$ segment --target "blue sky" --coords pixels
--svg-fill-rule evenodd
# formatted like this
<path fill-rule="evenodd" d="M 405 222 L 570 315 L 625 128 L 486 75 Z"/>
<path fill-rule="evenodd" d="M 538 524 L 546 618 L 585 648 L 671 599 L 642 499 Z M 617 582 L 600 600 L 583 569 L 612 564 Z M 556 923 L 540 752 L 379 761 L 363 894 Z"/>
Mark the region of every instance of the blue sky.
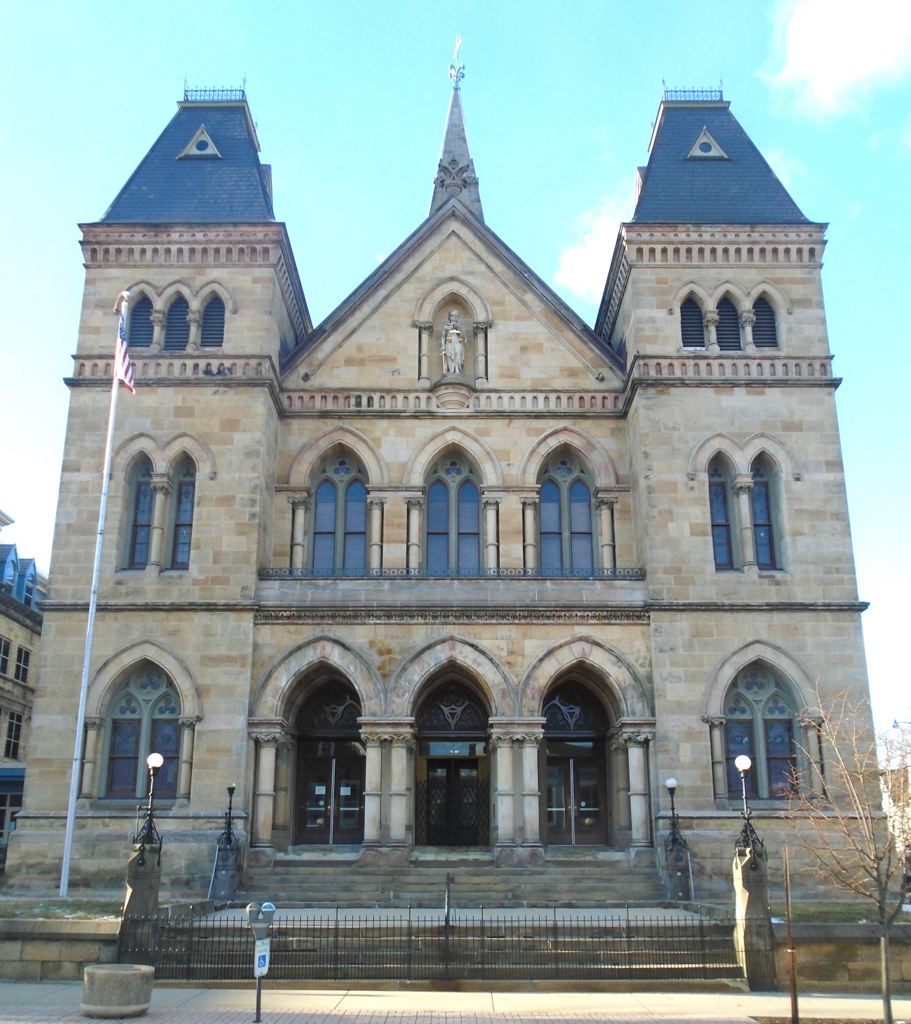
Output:
<path fill-rule="evenodd" d="M 838 401 L 860 592 L 873 605 L 863 618 L 875 709 L 882 720 L 909 713 L 908 670 L 903 648 L 911 544 L 907 522 L 911 488 L 905 445 L 911 405 L 903 379 L 908 298 L 905 264 L 911 216 L 911 4 L 886 0 L 693 1 L 474 2 L 293 3 L 37 2 L 19 8 L 6 23 L 0 74 L 5 100 L 0 117 L 6 159 L 0 162 L 0 280 L 2 287 L 0 418 L 3 458 L 0 507 L 17 521 L 1 535 L 47 569 L 68 400 L 62 380 L 71 370 L 83 277 L 76 224 L 98 219 L 172 115 L 186 78 L 191 86 L 246 86 L 266 162 L 273 164 L 276 214 L 287 223 L 312 316 L 320 321 L 426 216 L 448 100 L 447 67 L 456 35 L 463 33 L 463 104 L 488 224 L 589 322 L 593 321 L 619 221 L 631 214 L 634 167 L 644 162 L 662 87 L 715 86 L 721 80 L 733 111 L 810 219 L 831 223 L 823 277 L 835 372 L 844 378 Z"/>

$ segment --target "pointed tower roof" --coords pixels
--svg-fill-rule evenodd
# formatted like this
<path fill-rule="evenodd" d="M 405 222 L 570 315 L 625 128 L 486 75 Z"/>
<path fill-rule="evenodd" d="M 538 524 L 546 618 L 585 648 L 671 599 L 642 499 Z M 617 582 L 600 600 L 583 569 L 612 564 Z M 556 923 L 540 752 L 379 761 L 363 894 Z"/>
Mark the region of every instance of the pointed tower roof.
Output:
<path fill-rule="evenodd" d="M 435 179 L 429 214 L 433 215 L 450 197 L 457 197 L 466 208 L 480 220 L 484 220 L 477 178 L 467 138 L 458 82 L 452 91 L 437 173 Z"/>

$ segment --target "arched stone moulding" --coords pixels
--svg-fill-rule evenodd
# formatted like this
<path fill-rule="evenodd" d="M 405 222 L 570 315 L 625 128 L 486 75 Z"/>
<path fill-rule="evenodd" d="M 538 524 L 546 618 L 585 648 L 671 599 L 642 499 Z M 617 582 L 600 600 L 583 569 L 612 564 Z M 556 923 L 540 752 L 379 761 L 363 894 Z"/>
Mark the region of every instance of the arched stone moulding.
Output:
<path fill-rule="evenodd" d="M 86 718 L 104 718 L 111 698 L 119 682 L 128 670 L 143 661 L 148 661 L 158 666 L 170 677 L 179 693 L 181 702 L 181 717 L 202 719 L 202 702 L 196 683 L 188 667 L 177 657 L 156 643 L 149 641 L 142 641 L 125 647 L 102 664 L 95 673 L 89 685 L 86 704 Z"/>
<path fill-rule="evenodd" d="M 613 487 L 617 485 L 618 479 L 616 468 L 611 458 L 599 443 L 590 435 L 575 427 L 565 425 L 549 431 L 536 441 L 523 458 L 517 474 L 517 486 L 535 486 L 542 465 L 553 451 L 561 447 L 569 447 L 577 451 L 580 457 L 593 475 L 596 487 Z"/>
<path fill-rule="evenodd" d="M 288 476 L 288 484 L 293 487 L 307 487 L 318 463 L 336 448 L 342 449 L 346 448 L 362 461 L 371 485 L 389 484 L 388 468 L 382 455 L 373 443 L 364 435 L 351 427 L 336 425 L 325 430 L 301 447 L 292 464 Z"/>
<path fill-rule="evenodd" d="M 437 431 L 424 441 L 412 454 L 405 468 L 403 483 L 407 486 L 422 487 L 429 465 L 448 448 L 460 448 L 477 464 L 483 486 L 502 486 L 504 481 L 502 468 L 492 448 L 474 433 L 459 426 L 451 426 Z"/>

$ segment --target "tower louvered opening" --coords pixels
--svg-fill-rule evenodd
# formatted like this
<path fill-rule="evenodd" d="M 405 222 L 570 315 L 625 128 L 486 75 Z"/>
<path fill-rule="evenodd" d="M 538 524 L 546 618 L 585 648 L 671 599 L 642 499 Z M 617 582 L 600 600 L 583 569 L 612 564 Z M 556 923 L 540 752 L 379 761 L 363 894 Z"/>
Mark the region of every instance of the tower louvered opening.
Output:
<path fill-rule="evenodd" d="M 220 297 L 214 296 L 205 307 L 201 328 L 201 345 L 205 347 L 217 347 L 222 345 L 224 340 L 225 310 L 224 303 Z"/>
<path fill-rule="evenodd" d="M 687 298 L 680 307 L 682 343 L 684 347 L 705 348 L 705 330 L 702 310 L 696 301 L 692 298 Z"/>
<path fill-rule="evenodd" d="M 134 305 L 130 313 L 128 337 L 128 345 L 133 348 L 148 347 L 152 344 L 154 329 L 150 319 L 153 309 L 152 303 L 148 296 L 143 295 Z"/>
<path fill-rule="evenodd" d="M 185 350 L 188 343 L 190 326 L 188 320 L 189 306 L 187 300 L 180 295 L 170 306 L 167 313 L 165 339 L 165 350 Z"/>
<path fill-rule="evenodd" d="M 763 348 L 778 348 L 777 328 L 774 310 L 768 301 L 763 298 L 758 298 L 754 304 L 753 309 L 755 320 L 752 333 L 755 346 Z"/>
<path fill-rule="evenodd" d="M 722 351 L 728 351 L 741 350 L 741 337 L 739 317 L 736 307 L 729 299 L 725 298 L 718 303 L 717 310 L 719 320 L 716 330 L 716 336 L 719 347 Z"/>

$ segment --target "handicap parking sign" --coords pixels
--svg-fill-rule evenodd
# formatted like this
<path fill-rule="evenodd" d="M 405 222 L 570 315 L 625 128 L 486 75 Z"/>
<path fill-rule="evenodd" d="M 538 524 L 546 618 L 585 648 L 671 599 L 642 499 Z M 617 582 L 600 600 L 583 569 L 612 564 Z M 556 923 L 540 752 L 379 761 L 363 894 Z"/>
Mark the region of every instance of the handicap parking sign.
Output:
<path fill-rule="evenodd" d="M 268 973 L 270 957 L 270 939 L 256 940 L 254 952 L 254 978 L 259 978 L 264 976 Z"/>

